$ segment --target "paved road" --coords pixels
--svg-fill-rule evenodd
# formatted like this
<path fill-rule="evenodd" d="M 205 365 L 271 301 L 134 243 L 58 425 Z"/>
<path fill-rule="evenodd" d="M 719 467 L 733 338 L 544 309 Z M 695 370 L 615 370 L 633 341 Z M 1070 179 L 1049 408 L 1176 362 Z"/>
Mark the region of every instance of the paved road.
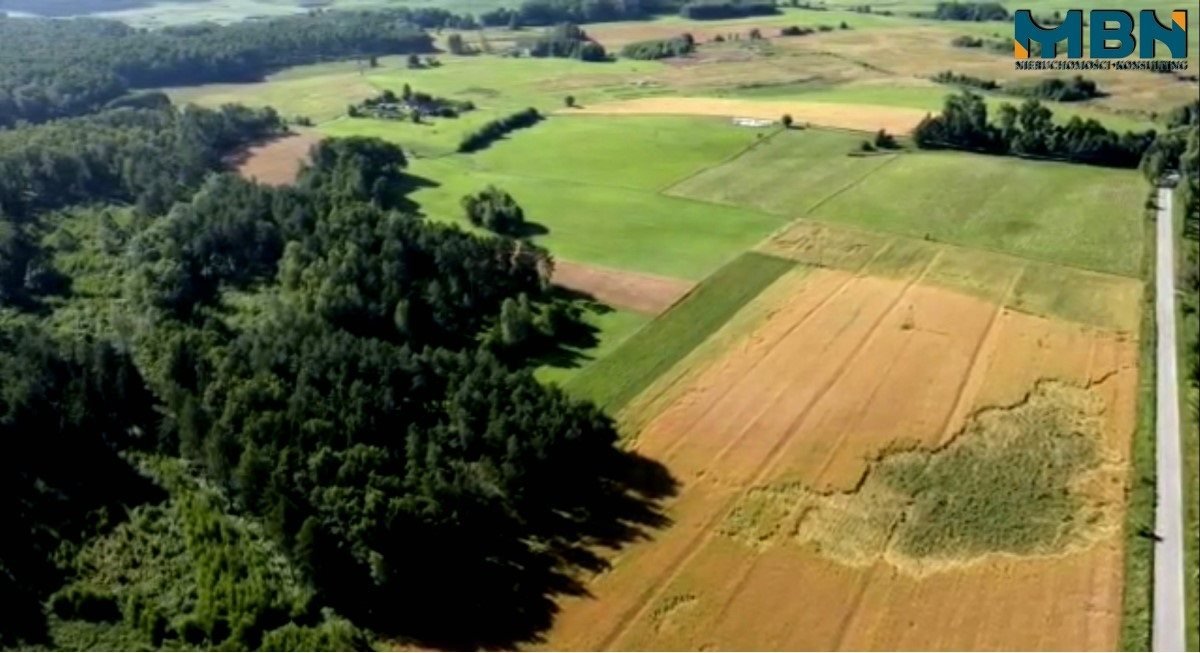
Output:
<path fill-rule="evenodd" d="M 1185 643 L 1182 471 L 1178 392 L 1175 304 L 1174 229 L 1172 215 L 1172 191 L 1160 188 L 1158 197 L 1156 294 L 1157 348 L 1157 497 L 1155 533 L 1159 536 L 1154 559 L 1153 651 L 1184 651 Z"/>

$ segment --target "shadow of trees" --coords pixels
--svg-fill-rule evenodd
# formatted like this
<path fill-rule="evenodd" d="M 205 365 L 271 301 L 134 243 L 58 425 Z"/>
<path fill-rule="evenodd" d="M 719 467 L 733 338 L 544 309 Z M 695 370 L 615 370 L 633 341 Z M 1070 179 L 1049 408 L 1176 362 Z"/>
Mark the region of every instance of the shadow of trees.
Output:
<path fill-rule="evenodd" d="M 462 523 L 435 530 L 422 527 L 421 537 L 405 541 L 405 578 L 386 594 L 362 595 L 370 580 L 313 570 L 313 577 L 338 610 L 360 624 L 420 647 L 451 650 L 512 649 L 521 643 L 538 643 L 558 612 L 557 597 L 588 595 L 581 577 L 606 570 L 610 564 L 601 554 L 649 537 L 652 531 L 670 525 L 660 508 L 661 502 L 677 493 L 677 482 L 659 462 L 613 448 L 606 460 L 595 460 L 595 478 L 582 489 L 569 487 L 553 509 L 515 524 L 506 524 L 500 519 L 464 530 Z"/>

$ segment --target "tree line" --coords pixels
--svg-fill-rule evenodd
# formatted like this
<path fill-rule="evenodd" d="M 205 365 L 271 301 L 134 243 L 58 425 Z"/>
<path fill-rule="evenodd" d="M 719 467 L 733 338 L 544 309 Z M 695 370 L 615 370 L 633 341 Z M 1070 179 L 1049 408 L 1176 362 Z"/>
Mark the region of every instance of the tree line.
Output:
<path fill-rule="evenodd" d="M 937 74 L 931 79 L 940 83 L 973 88 L 985 91 L 1000 91 L 1012 95 L 1062 102 L 1082 101 L 1096 98 L 1104 95 L 1095 82 L 1078 75 L 1068 79 L 1054 78 L 1043 79 L 1030 83 L 1022 83 L 1003 86 L 994 80 L 976 77 L 947 70 Z"/>
<path fill-rule="evenodd" d="M 1064 124 L 1055 123 L 1051 110 L 1034 99 L 1027 100 L 1019 108 L 1009 104 L 1000 105 L 998 121 L 989 121 L 987 105 L 979 95 L 964 92 L 947 97 L 942 113 L 922 120 L 913 132 L 914 143 L 923 148 L 949 148 L 987 153 L 1046 158 L 1104 166 L 1130 168 L 1137 167 L 1156 137 L 1155 131 L 1118 133 L 1110 130 L 1094 119 L 1084 120 L 1075 115 Z"/>
<path fill-rule="evenodd" d="M 980 22 L 985 21 L 1005 21 L 1011 17 L 1007 9 L 1000 2 L 938 2 L 933 12 L 916 12 L 916 16 L 935 20 Z"/>
<path fill-rule="evenodd" d="M 712 20 L 777 14 L 779 12 L 774 2 L 757 0 L 689 0 L 679 10 L 679 15 L 687 19 L 700 20 Z"/>
<path fill-rule="evenodd" d="M 659 39 L 635 42 L 625 45 L 621 51 L 621 56 L 629 59 L 651 60 L 682 56 L 695 51 L 695 41 L 691 34 L 686 33 L 677 37 L 666 39 Z"/>
<path fill-rule="evenodd" d="M 578 24 L 643 19 L 654 15 L 677 12 L 684 0 L 644 0 L 640 2 L 626 2 L 619 0 L 525 0 L 514 8 L 499 8 L 479 13 L 478 22 L 486 26 L 506 26 L 512 28 L 532 26 L 550 26 L 566 22 Z"/>
<path fill-rule="evenodd" d="M 508 133 L 518 129 L 530 127 L 544 118 L 534 107 L 526 109 L 486 123 L 479 129 L 465 136 L 459 145 L 458 151 L 466 153 L 477 151 L 485 148 Z"/>
<path fill-rule="evenodd" d="M 412 14 L 406 10 L 375 12 L 321 12 L 227 25 L 201 24 L 150 31 L 137 30 L 115 21 L 92 19 L 53 20 L 0 18 L 0 97 L 0 129 L 22 121 L 35 123 L 97 111 L 133 89 L 210 83 L 254 81 L 278 68 L 338 58 L 433 51 L 432 38 L 408 21 Z"/>
<path fill-rule="evenodd" d="M 573 23 L 564 23 L 545 29 L 538 38 L 523 41 L 519 44 L 528 51 L 529 56 L 538 57 L 570 58 L 595 62 L 608 60 L 608 56 L 603 46 L 589 37 L 586 32 Z"/>

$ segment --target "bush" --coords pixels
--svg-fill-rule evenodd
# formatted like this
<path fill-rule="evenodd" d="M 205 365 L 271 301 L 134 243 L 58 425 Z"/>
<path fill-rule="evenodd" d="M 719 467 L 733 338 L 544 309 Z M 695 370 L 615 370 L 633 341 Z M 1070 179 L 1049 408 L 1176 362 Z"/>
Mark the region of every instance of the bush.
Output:
<path fill-rule="evenodd" d="M 796 26 L 787 26 L 780 29 L 780 36 L 805 36 L 816 32 L 812 28 Z"/>
<path fill-rule="evenodd" d="M 881 128 L 877 133 L 874 139 L 874 146 L 879 149 L 897 149 L 899 146 L 894 136 L 891 135 Z"/>
<path fill-rule="evenodd" d="M 478 194 L 464 196 L 461 201 L 467 218 L 473 225 L 480 226 L 498 234 L 511 235 L 519 235 L 525 224 L 523 210 L 508 193 L 490 185 Z"/>

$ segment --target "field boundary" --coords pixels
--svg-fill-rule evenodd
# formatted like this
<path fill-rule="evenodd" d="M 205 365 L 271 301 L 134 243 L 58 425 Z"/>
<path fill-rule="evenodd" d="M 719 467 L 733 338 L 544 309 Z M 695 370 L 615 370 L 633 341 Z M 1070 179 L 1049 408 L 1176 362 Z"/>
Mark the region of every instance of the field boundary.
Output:
<path fill-rule="evenodd" d="M 743 307 L 781 276 L 798 265 L 795 261 L 760 252 L 748 251 L 737 257 L 691 289 L 669 310 L 631 335 L 612 353 L 596 361 L 567 384 L 567 390 L 590 399 L 606 412 L 614 414 L 713 334 Z"/>
<path fill-rule="evenodd" d="M 1124 568 L 1121 627 L 1119 646 L 1122 651 L 1149 651 L 1151 642 L 1154 548 L 1154 541 L 1145 534 L 1153 530 L 1154 520 L 1156 475 L 1156 363 L 1155 294 L 1154 283 L 1146 277 L 1148 269 L 1153 270 L 1156 248 L 1152 223 L 1144 221 L 1143 229 L 1150 235 L 1145 238 L 1143 265 L 1143 288 L 1139 342 L 1139 354 L 1136 428 L 1131 443 L 1128 495 L 1124 525 Z"/>
<path fill-rule="evenodd" d="M 789 129 L 782 127 L 771 131 L 766 136 L 756 139 L 746 146 L 724 158 L 710 165 L 699 168 L 678 179 L 672 181 L 658 189 L 657 193 L 670 197 L 679 197 L 668 192 L 673 188 L 684 183 L 689 180 L 711 170 L 732 162 L 754 150 L 766 144 Z"/>

